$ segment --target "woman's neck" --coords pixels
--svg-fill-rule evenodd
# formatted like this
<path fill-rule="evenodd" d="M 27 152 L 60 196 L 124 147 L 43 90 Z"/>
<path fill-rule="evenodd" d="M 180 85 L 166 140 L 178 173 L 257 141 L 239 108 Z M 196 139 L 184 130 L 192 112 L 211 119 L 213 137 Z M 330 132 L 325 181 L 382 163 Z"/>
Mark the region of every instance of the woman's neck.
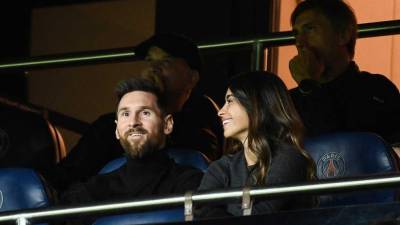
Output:
<path fill-rule="evenodd" d="M 244 152 L 247 165 L 247 166 L 251 166 L 256 164 L 257 162 L 257 157 L 250 149 L 246 143 L 243 143 L 247 145 L 244 145 Z"/>

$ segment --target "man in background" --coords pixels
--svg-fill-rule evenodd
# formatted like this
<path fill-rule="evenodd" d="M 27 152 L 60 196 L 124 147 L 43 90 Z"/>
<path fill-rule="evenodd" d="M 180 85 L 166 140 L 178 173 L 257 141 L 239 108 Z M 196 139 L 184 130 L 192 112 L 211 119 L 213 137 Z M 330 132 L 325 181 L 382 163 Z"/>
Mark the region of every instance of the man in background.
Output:
<path fill-rule="evenodd" d="M 359 70 L 357 64 L 353 61 L 357 36 L 357 20 L 352 10 L 345 2 L 338 0 L 306 0 L 298 4 L 291 16 L 291 22 L 296 41 L 298 54 L 290 61 L 289 66 L 292 76 L 298 85 L 291 93 L 297 109 L 302 118 L 310 136 L 337 131 L 363 131 L 377 133 L 393 145 L 400 142 L 400 96 L 399 91 L 394 84 L 383 75 L 373 74 Z"/>

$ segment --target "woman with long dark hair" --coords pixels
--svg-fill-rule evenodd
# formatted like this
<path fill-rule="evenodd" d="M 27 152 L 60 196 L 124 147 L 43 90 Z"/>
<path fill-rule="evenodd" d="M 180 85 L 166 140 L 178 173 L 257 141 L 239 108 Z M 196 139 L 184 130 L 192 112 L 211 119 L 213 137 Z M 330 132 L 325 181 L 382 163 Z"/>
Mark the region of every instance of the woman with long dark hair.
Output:
<path fill-rule="evenodd" d="M 203 178 L 199 190 L 202 191 L 227 188 L 251 187 L 261 186 L 284 185 L 314 180 L 315 166 L 313 161 L 303 148 L 303 125 L 299 116 L 295 109 L 287 89 L 281 79 L 274 74 L 266 72 L 247 72 L 231 78 L 225 98 L 225 103 L 218 113 L 223 125 L 226 142 L 226 155 L 211 164 Z M 295 197 L 273 200 L 255 200 L 252 207 L 252 214 L 270 213 L 280 210 L 286 210 L 311 206 L 314 202 L 311 197 L 306 196 L 302 197 Z M 229 204 L 215 207 L 199 207 L 195 212 L 195 217 L 211 217 L 229 215 L 242 216 L 241 204 Z"/>

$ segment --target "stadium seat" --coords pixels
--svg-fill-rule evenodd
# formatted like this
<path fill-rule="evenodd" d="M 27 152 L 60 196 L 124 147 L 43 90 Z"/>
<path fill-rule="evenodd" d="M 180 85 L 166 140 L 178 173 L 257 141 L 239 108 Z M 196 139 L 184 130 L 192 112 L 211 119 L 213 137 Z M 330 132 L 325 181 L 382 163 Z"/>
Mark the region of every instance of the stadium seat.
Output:
<path fill-rule="evenodd" d="M 171 222 L 184 221 L 184 212 L 183 207 L 170 209 L 150 211 L 146 212 L 134 213 L 122 215 L 110 216 L 100 218 L 95 221 L 94 225 L 118 225 L 149 224 Z M 176 163 L 184 165 L 190 165 L 204 171 L 207 169 L 208 165 L 206 158 L 199 152 L 194 150 L 184 149 L 168 149 L 168 154 L 170 158 L 174 159 Z M 121 157 L 110 162 L 105 166 L 102 169 L 99 173 L 102 174 L 111 172 L 116 169 L 117 169 L 126 163 L 126 157 Z"/>
<path fill-rule="evenodd" d="M 0 168 L 6 168 L 17 167 L 32 168 L 38 171 L 45 171 L 51 168 L 62 158 L 66 156 L 65 146 L 61 135 L 53 125 L 40 114 L 6 106 L 2 106 L 0 101 Z"/>
<path fill-rule="evenodd" d="M 52 200 L 49 195 L 42 180 L 34 170 L 25 168 L 5 168 L 0 170 L 0 212 L 10 211 L 14 210 L 33 209 L 37 208 L 46 207 L 50 205 L 50 200 Z"/>
<path fill-rule="evenodd" d="M 392 154 L 392 149 L 382 138 L 375 134 L 363 132 L 344 132 L 338 133 L 327 134 L 305 140 L 305 149 L 315 161 L 317 168 L 317 176 L 320 180 L 333 179 L 340 181 L 341 178 L 362 177 L 398 172 L 398 166 Z M 397 200 L 397 192 L 391 188 L 387 190 L 367 191 L 359 191 L 352 193 L 326 195 L 320 196 L 320 207 L 371 203 L 388 202 L 392 202 Z"/>
<path fill-rule="evenodd" d="M 208 165 L 208 163 L 206 159 L 202 154 L 201 152 L 195 150 L 185 149 L 172 149 L 172 148 L 167 150 L 168 154 L 176 163 L 184 165 L 189 165 L 197 168 L 203 171 L 203 172 L 207 169 Z M 108 173 L 117 169 L 126 163 L 126 159 L 125 157 L 121 157 L 116 159 L 115 159 L 108 163 L 100 170 L 99 174 L 101 174 Z"/>

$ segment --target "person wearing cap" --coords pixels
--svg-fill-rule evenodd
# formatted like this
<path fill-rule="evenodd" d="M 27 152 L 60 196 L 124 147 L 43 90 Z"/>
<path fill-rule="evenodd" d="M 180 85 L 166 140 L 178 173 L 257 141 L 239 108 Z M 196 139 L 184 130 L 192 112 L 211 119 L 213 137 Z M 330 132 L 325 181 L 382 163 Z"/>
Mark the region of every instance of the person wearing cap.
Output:
<path fill-rule="evenodd" d="M 156 34 L 135 47 L 135 55 L 149 62 L 149 67 L 143 72 L 142 76 L 155 76 L 161 79 L 164 85 L 167 103 L 167 111 L 173 115 L 174 121 L 174 128 L 167 140 L 167 147 L 183 149 L 193 149 L 202 152 L 211 162 L 222 155 L 222 146 L 223 138 L 221 125 L 217 116 L 217 109 L 209 99 L 195 88 L 200 76 L 202 61 L 196 44 L 186 37 L 174 34 Z M 92 123 L 89 129 L 71 150 L 67 156 L 51 170 L 42 173 L 48 182 L 58 191 L 63 191 L 70 185 L 77 182 L 82 182 L 97 174 L 100 169 L 110 161 L 123 155 L 124 151 L 115 136 L 115 112 L 102 115 Z"/>

